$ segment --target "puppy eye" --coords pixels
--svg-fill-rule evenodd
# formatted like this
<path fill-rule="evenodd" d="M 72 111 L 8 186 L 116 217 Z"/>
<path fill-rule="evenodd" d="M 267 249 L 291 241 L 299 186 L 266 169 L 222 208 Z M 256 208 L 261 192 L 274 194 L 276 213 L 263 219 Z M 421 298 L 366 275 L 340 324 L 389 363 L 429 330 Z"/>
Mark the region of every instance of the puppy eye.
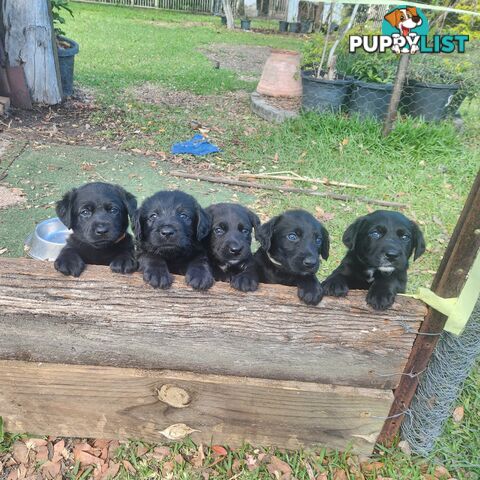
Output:
<path fill-rule="evenodd" d="M 109 213 L 114 214 L 118 214 L 119 212 L 119 208 L 115 206 L 113 206 L 109 209 Z"/>
<path fill-rule="evenodd" d="M 400 234 L 400 239 L 404 241 L 406 241 L 410 240 L 410 236 L 407 234 L 402 234 L 401 236 Z"/>
<path fill-rule="evenodd" d="M 250 230 L 246 229 L 242 229 L 241 232 L 242 233 L 245 235 L 249 235 L 250 234 Z"/>
<path fill-rule="evenodd" d="M 375 230 L 371 232 L 370 231 L 369 236 L 372 238 L 376 240 L 381 238 L 382 236 L 382 235 L 379 231 Z"/>
<path fill-rule="evenodd" d="M 315 241 L 316 245 L 321 245 L 322 242 L 322 238 L 320 237 L 316 237 Z"/>
<path fill-rule="evenodd" d="M 185 213 L 180 213 L 179 216 L 180 218 L 186 220 L 184 219 L 189 219 L 190 217 Z"/>
<path fill-rule="evenodd" d="M 217 227 L 214 229 L 214 233 L 217 235 L 221 235 L 225 232 L 224 231 L 221 227 Z"/>
<path fill-rule="evenodd" d="M 291 233 L 287 234 L 287 239 L 290 241 L 295 241 L 299 238 L 298 237 L 296 233 Z"/>
<path fill-rule="evenodd" d="M 156 219 L 158 217 L 157 213 L 152 213 L 151 215 L 150 213 L 149 219 Z"/>
<path fill-rule="evenodd" d="M 91 215 L 91 211 L 87 209 L 83 209 L 80 211 L 80 215 L 83 217 L 90 217 Z"/>

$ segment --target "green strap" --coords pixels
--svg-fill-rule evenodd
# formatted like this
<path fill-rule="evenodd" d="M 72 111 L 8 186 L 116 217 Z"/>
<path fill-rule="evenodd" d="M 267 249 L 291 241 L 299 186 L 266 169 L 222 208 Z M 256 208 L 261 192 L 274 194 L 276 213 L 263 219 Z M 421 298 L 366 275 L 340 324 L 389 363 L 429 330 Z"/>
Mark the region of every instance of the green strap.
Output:
<path fill-rule="evenodd" d="M 445 299 L 440 297 L 430 290 L 426 288 L 420 288 L 417 294 L 409 295 L 404 295 L 421 300 L 428 305 L 448 317 L 447 321 L 444 327 L 445 330 L 456 335 L 460 335 L 464 329 L 480 296 L 480 253 L 478 253 L 474 262 L 468 274 L 466 282 L 458 298 L 451 298 Z"/>

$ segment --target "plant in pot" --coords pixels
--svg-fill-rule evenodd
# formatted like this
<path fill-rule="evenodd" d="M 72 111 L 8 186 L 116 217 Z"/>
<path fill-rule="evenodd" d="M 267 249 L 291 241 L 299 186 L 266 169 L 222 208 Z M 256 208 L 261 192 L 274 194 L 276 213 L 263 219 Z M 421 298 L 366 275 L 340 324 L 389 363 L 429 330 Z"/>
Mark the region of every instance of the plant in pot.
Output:
<path fill-rule="evenodd" d="M 64 97 L 72 96 L 73 90 L 74 56 L 79 52 L 79 45 L 74 41 L 64 36 L 65 32 L 63 31 L 62 26 L 65 22 L 65 19 L 62 14 L 67 11 L 73 18 L 73 13 L 68 4 L 68 0 L 50 0 L 52 9 L 52 15 L 57 44 L 57 48 L 62 88 Z"/>
<path fill-rule="evenodd" d="M 303 53 L 302 82 L 303 88 L 302 105 L 302 109 L 306 111 L 325 112 L 337 112 L 344 111 L 348 103 L 348 99 L 352 83 L 352 79 L 348 78 L 343 74 L 330 70 L 325 66 L 326 54 L 324 54 L 326 48 L 323 34 L 315 34 L 311 41 L 306 44 Z"/>
<path fill-rule="evenodd" d="M 465 99 L 472 99 L 478 96 L 480 92 L 480 88 L 478 80 L 478 65 L 474 64 L 475 58 L 470 59 L 462 54 L 460 56 L 428 55 L 415 58 L 411 61 L 406 84 L 401 99 L 401 105 L 403 113 L 416 117 L 420 117 L 427 121 L 438 121 L 456 113 Z M 480 52 L 476 52 L 477 57 Z"/>
<path fill-rule="evenodd" d="M 304 50 L 304 67 L 302 71 L 302 81 L 303 87 L 302 108 L 307 111 L 326 112 L 324 111 L 339 112 L 347 109 L 353 79 L 348 77 L 341 69 L 339 74 L 336 53 L 337 49 L 345 38 L 347 33 L 351 28 L 358 9 L 358 4 L 354 8 L 347 24 L 339 34 L 335 41 L 330 46 L 329 41 L 329 35 L 315 34 Z M 327 57 L 328 46 L 329 52 Z"/>
<path fill-rule="evenodd" d="M 351 113 L 355 113 L 362 118 L 369 117 L 379 120 L 383 120 L 387 113 L 390 102 L 393 89 L 393 82 L 395 78 L 398 62 L 398 58 L 392 52 L 378 53 L 357 52 L 349 55 L 348 51 L 338 56 L 337 65 L 341 67 L 346 74 L 354 77 L 349 105 L 349 109 Z"/>

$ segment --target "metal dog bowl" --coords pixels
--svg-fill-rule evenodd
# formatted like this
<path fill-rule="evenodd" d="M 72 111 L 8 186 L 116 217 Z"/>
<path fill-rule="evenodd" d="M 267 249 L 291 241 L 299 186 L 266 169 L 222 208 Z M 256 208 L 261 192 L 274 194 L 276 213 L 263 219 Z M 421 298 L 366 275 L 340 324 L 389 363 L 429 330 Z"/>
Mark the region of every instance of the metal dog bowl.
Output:
<path fill-rule="evenodd" d="M 61 222 L 59 218 L 55 217 L 43 221 L 38 224 L 33 233 L 28 236 L 25 242 L 25 249 L 29 257 L 40 260 L 55 261 L 65 244 L 68 237 L 72 232 Z"/>

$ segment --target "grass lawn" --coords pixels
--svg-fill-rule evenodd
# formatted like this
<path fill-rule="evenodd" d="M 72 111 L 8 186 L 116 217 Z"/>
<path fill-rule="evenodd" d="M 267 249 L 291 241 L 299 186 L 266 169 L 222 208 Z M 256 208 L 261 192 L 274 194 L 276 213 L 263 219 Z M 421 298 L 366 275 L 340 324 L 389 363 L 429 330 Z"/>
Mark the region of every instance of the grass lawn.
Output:
<path fill-rule="evenodd" d="M 231 32 L 221 27 L 219 18 L 140 9 L 73 3 L 74 19 L 67 18 L 65 29 L 68 36 L 80 43 L 80 53 L 75 60 L 76 78 L 81 87 L 92 90 L 100 107 L 92 114 L 91 121 L 99 129 L 98 137 L 106 143 L 114 141 L 126 150 L 168 152 L 173 142 L 192 137 L 191 119 L 208 126 L 211 140 L 222 148 L 222 154 L 206 159 L 185 158 L 189 166 L 199 170 L 206 168 L 226 173 L 273 171 L 294 171 L 300 175 L 368 185 L 367 191 L 336 188 L 334 192 L 402 202 L 408 205 L 405 213 L 420 224 L 427 241 L 427 253 L 411 266 L 409 291 L 429 285 L 480 164 L 479 103 L 463 105 L 464 128 L 458 132 L 451 122 L 431 124 L 410 120 L 402 120 L 387 139 L 382 138 L 380 124 L 333 116 L 303 115 L 282 125 L 270 125 L 249 112 L 247 94 L 255 88 L 256 81 L 241 79 L 238 71 L 215 66 L 201 52 L 206 48 L 242 45 L 248 61 L 248 49 L 259 45 L 301 50 L 303 38 L 259 33 Z M 460 424 L 449 421 L 434 453 L 428 460 L 406 456 L 396 448 L 378 455 L 377 470 L 355 472 L 356 458 L 326 450 L 276 453 L 290 464 L 294 478 L 312 480 L 307 464 L 313 468 L 318 479 L 422 479 L 434 474 L 436 463 L 442 463 L 455 478 L 480 478 L 480 374 L 478 368 L 467 381 L 458 404 L 465 405 L 465 417 Z M 352 219 L 376 209 L 362 202 L 345 202 L 295 195 L 256 191 L 256 200 L 249 202 L 265 218 L 292 207 L 306 208 L 321 218 L 331 234 L 332 253 L 322 267 L 321 276 L 332 270 L 344 254 L 340 236 Z M 247 447 L 230 453 L 212 469 L 216 478 L 271 479 L 265 464 L 250 472 L 245 462 L 264 452 Z M 161 478 L 161 466 L 138 457 L 138 441 L 121 446 L 118 455 L 135 465 L 136 475 L 122 470 L 117 478 Z M 188 463 L 175 462 L 169 478 L 179 479 L 202 478 Z M 136 93 L 146 83 L 159 89 L 160 101 L 147 102 Z M 161 101 L 162 88 L 187 93 L 187 101 L 176 103 Z M 187 459 L 196 450 L 189 442 L 172 446 L 172 457 L 181 452 Z M 219 459 L 211 451 L 207 451 L 206 466 Z M 8 435 L 0 446 L 0 452 L 10 446 L 12 439 Z M 154 183 L 142 195 L 153 193 Z"/>

